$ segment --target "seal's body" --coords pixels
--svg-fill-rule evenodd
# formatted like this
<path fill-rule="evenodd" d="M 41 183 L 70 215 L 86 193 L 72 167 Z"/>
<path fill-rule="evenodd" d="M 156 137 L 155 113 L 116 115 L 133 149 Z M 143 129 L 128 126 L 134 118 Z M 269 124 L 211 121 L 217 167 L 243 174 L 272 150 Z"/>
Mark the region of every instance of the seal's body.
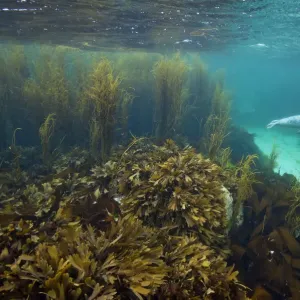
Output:
<path fill-rule="evenodd" d="M 273 127 L 276 126 L 287 127 L 292 128 L 296 128 L 300 129 L 300 115 L 295 115 L 297 116 L 293 116 L 277 120 L 274 120 L 267 125 L 267 127 L 268 129 Z"/>

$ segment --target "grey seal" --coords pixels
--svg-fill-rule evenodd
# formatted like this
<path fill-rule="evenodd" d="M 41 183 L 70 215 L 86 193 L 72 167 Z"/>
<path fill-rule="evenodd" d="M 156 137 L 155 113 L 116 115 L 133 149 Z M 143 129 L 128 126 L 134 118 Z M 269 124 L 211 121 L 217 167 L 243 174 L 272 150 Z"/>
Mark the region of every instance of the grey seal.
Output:
<path fill-rule="evenodd" d="M 296 128 L 300 129 L 300 115 L 294 115 L 296 116 L 292 116 L 284 118 L 278 120 L 274 120 L 270 122 L 267 126 L 268 130 L 269 129 L 275 126 L 286 127 L 292 128 Z"/>

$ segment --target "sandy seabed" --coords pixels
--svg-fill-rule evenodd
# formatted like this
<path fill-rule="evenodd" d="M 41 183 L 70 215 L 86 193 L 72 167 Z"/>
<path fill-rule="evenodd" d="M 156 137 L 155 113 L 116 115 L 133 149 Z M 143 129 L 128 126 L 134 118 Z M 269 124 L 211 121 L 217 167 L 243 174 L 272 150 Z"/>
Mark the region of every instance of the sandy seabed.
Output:
<path fill-rule="evenodd" d="M 300 180 L 300 134 L 297 129 L 281 128 L 275 127 L 270 129 L 264 128 L 247 127 L 248 132 L 255 134 L 255 142 L 264 154 L 268 155 L 271 153 L 274 143 L 276 146 L 279 154 L 278 159 L 278 165 L 275 171 L 281 174 L 287 173 L 295 175 Z"/>

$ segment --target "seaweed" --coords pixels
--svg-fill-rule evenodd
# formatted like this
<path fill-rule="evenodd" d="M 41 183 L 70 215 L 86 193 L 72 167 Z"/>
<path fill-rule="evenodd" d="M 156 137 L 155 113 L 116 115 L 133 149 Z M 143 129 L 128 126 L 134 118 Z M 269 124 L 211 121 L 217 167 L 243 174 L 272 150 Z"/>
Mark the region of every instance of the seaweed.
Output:
<path fill-rule="evenodd" d="M 55 113 L 60 121 L 61 120 L 67 121 L 72 113 L 70 109 L 70 90 L 66 76 L 66 53 L 68 52 L 68 48 L 60 47 L 50 47 L 44 46 L 39 49 L 38 55 L 34 63 L 31 67 L 32 76 L 26 80 L 23 90 L 26 103 L 34 120 L 35 124 L 39 124 L 51 113 Z"/>
<path fill-rule="evenodd" d="M 122 98 L 123 98 L 119 106 L 119 112 L 118 114 L 120 119 L 121 133 L 123 136 L 123 140 L 124 142 L 128 142 L 129 131 L 128 124 L 130 113 L 129 114 L 129 109 L 133 103 L 133 102 L 135 98 L 133 94 L 128 92 L 129 91 L 124 90 L 123 92 L 122 90 Z"/>
<path fill-rule="evenodd" d="M 229 135 L 230 117 L 230 106 L 231 108 L 230 98 L 227 92 L 223 88 L 222 82 L 217 82 L 215 88 L 213 97 L 211 103 L 211 109 L 203 128 L 204 132 L 202 140 L 204 150 L 212 160 L 215 160 L 219 154 L 226 137 Z"/>
<path fill-rule="evenodd" d="M 278 165 L 278 161 L 279 153 L 278 146 L 275 144 L 273 144 L 271 153 L 269 155 L 268 163 L 267 167 L 268 169 L 271 174 Z"/>
<path fill-rule="evenodd" d="M 299 298 L 299 290 L 299 265 L 300 245 L 298 240 L 294 236 L 295 233 L 287 222 L 287 218 L 294 195 L 290 188 L 293 183 L 293 179 L 288 176 L 273 175 L 270 181 L 269 176 L 269 172 L 265 174 L 257 174 L 258 180 L 263 183 L 254 183 L 252 196 L 244 203 L 244 221 L 240 228 L 232 235 L 232 247 L 234 261 L 238 264 L 238 268 L 243 282 L 253 290 L 253 299 L 260 299 L 261 296 L 267 299 Z"/>
<path fill-rule="evenodd" d="M 183 117 L 186 107 L 186 98 L 184 94 L 184 85 L 187 73 L 187 66 L 180 58 L 179 53 L 171 59 L 162 59 L 155 64 L 153 71 L 156 83 L 155 112 L 155 117 L 154 121 L 155 127 L 155 136 L 161 144 L 165 139 L 174 137 L 174 133 L 178 129 Z"/>
<path fill-rule="evenodd" d="M 170 139 L 161 148 L 152 144 L 146 139 L 136 138 L 125 149 L 121 148 L 111 156 L 111 160 L 90 169 L 87 169 L 88 155 L 76 149 L 72 152 L 53 161 L 53 170 L 57 169 L 59 173 L 48 175 L 19 189 L 6 192 L 6 201 L 1 201 L 2 206 L 0 234 L 2 238 L 0 245 L 0 295 L 4 298 L 38 298 L 43 294 L 50 299 L 95 299 L 100 296 L 109 299 L 138 299 L 154 298 L 162 299 L 179 296 L 183 299 L 198 297 L 205 299 L 240 299 L 244 297 L 246 289 L 237 279 L 237 273 L 232 266 L 228 266 L 225 260 L 229 253 L 226 249 L 224 202 L 220 168 L 189 147 L 182 150 Z M 86 156 L 86 160 L 80 161 L 81 156 Z M 62 166 L 68 168 L 61 171 Z M 121 204 L 116 200 L 119 196 Z"/>
<path fill-rule="evenodd" d="M 238 283 L 237 277 L 238 273 L 233 267 L 228 267 L 225 261 L 210 248 L 198 242 L 197 239 L 185 236 L 169 236 L 166 240 L 166 245 L 164 248 L 164 254 L 165 260 L 170 269 L 166 283 L 160 288 L 159 292 L 162 297 L 168 299 L 175 297 L 181 299 L 189 299 L 201 296 L 202 299 L 230 299 L 243 299 L 245 296 L 244 291 L 247 289 Z"/>
<path fill-rule="evenodd" d="M 82 113 L 86 115 L 87 118 L 92 120 L 90 124 L 90 148 L 92 153 L 95 158 L 101 158 L 102 162 L 107 159 L 110 153 L 112 146 L 113 133 L 116 125 L 116 116 L 117 106 L 120 100 L 120 79 L 118 76 L 114 76 L 112 67 L 110 61 L 106 59 L 103 59 L 95 65 L 91 74 L 90 75 L 90 84 L 84 92 L 84 97 L 82 98 L 81 107 Z M 99 143 L 101 150 L 99 155 Z"/>
<path fill-rule="evenodd" d="M 46 165 L 49 166 L 50 160 L 50 140 L 54 133 L 56 120 L 55 114 L 49 114 L 42 125 L 40 126 L 39 133 L 41 141 L 43 157 L 43 160 Z"/>
<path fill-rule="evenodd" d="M 161 228 L 165 226 L 175 226 L 172 232 L 178 234 L 196 234 L 203 243 L 207 245 L 217 245 L 224 243 L 224 237 L 226 225 L 226 218 L 223 207 L 225 206 L 224 200 L 223 187 L 221 180 L 221 169 L 200 154 L 196 154 L 194 149 L 188 147 L 180 151 L 173 141 L 169 140 L 163 146 L 147 152 L 143 150 L 145 157 L 136 159 L 132 163 L 132 167 L 128 168 L 129 163 L 134 158 L 127 153 L 123 157 L 122 164 L 125 167 L 120 167 L 120 171 L 124 174 L 119 186 L 119 192 L 123 194 L 128 190 L 128 194 L 122 200 L 125 214 L 138 216 L 145 224 Z"/>
<path fill-rule="evenodd" d="M 286 219 L 287 223 L 290 227 L 293 234 L 297 236 L 299 235 L 300 217 L 299 218 L 300 198 L 300 184 L 298 180 L 294 180 L 294 181 L 291 185 L 290 190 L 293 196 L 293 199 L 291 200 L 291 204 L 288 211 L 286 215 Z"/>
<path fill-rule="evenodd" d="M 16 177 L 16 181 L 18 181 L 21 177 L 20 157 L 20 151 L 17 146 L 16 143 L 16 132 L 23 129 L 19 128 L 16 128 L 14 131 L 12 138 L 11 146 L 10 147 L 10 151 L 12 152 L 13 158 L 13 172 Z"/>
<path fill-rule="evenodd" d="M 139 135 L 144 135 L 151 132 L 152 128 L 154 110 L 155 88 L 155 79 L 152 71 L 155 64 L 158 60 L 162 59 L 162 55 L 155 53 L 146 53 L 138 51 L 134 51 L 130 53 L 126 51 L 109 53 L 109 57 L 115 62 L 115 73 L 120 75 L 122 80 L 120 85 L 122 90 L 124 89 L 132 95 L 134 99 L 126 109 L 128 112 L 127 118 L 130 117 L 130 126 L 129 130 Z M 128 132 L 122 130 L 121 134 L 126 135 L 122 138 L 127 142 Z M 126 119 L 123 114 L 121 121 Z M 121 128 L 125 128 L 122 125 L 121 123 Z"/>
<path fill-rule="evenodd" d="M 212 160 L 217 159 L 217 155 L 219 155 L 222 146 L 225 139 L 229 133 L 228 132 L 228 127 L 229 117 L 226 115 L 221 115 L 219 116 L 211 114 L 208 118 L 205 124 L 204 129 L 204 134 L 203 143 L 205 150 L 205 151 Z"/>
<path fill-rule="evenodd" d="M 233 213 L 231 221 L 231 226 L 229 226 L 233 228 L 242 222 L 238 220 L 241 216 L 242 203 L 248 199 L 252 195 L 253 191 L 252 185 L 257 182 L 256 175 L 252 168 L 255 164 L 255 160 L 259 157 L 256 155 L 248 155 L 247 157 L 242 159 L 234 170 L 234 175 L 236 179 L 237 191 L 235 202 L 233 209 Z"/>
<path fill-rule="evenodd" d="M 153 231 L 146 230 L 136 221 L 129 219 L 120 221 L 105 233 L 96 231 L 90 226 L 85 230 L 76 222 L 66 224 L 57 230 L 54 238 L 48 237 L 47 242 L 39 243 L 36 247 L 33 255 L 20 255 L 16 261 L 9 266 L 10 272 L 9 280 L 3 287 L 14 295 L 14 290 L 18 291 L 19 295 L 30 295 L 35 298 L 41 292 L 47 294 L 50 299 L 61 299 L 65 298 L 78 299 L 83 299 L 87 296 L 94 297 L 104 295 L 112 297 L 118 292 L 120 296 L 132 293 L 138 296 L 150 294 L 155 287 L 160 285 L 167 270 L 163 262 L 159 257 L 163 248 L 157 244 Z M 127 245 L 124 250 L 123 243 Z"/>
<path fill-rule="evenodd" d="M 0 63 L 1 67 L 0 74 L 0 124 L 1 128 L 0 149 L 2 150 L 9 146 L 9 138 L 13 133 L 13 128 L 23 127 L 20 121 L 23 119 L 24 113 L 24 104 L 22 100 L 22 91 L 23 85 L 28 75 L 28 63 L 25 55 L 24 46 L 17 44 L 5 44 L 1 46 Z"/>

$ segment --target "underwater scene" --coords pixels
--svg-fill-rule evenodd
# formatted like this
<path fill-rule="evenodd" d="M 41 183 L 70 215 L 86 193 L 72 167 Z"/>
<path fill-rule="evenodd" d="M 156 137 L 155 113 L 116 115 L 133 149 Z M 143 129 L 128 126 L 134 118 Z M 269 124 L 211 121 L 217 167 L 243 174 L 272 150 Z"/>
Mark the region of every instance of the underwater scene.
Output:
<path fill-rule="evenodd" d="M 290 0 L 156 0 L 152 1 L 132 0 L 0 0 L 0 299 L 94 300 L 138 299 L 270 300 L 300 300 L 300 115 L 300 4 Z"/>

